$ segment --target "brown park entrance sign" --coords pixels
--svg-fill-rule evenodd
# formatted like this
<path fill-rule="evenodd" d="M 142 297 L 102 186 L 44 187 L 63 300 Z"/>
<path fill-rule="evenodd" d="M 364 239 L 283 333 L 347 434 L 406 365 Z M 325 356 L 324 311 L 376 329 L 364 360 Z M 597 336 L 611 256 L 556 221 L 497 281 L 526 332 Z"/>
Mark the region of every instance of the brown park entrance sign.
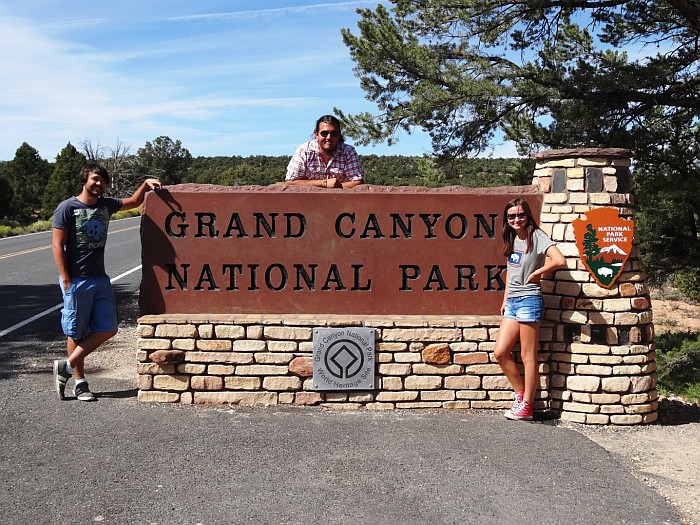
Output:
<path fill-rule="evenodd" d="M 433 189 L 410 187 L 361 186 L 352 190 L 324 190 L 282 185 L 266 187 L 225 187 L 205 185 L 179 185 L 148 194 L 142 220 L 142 258 L 141 315 L 175 313 L 277 313 L 300 314 L 428 315 L 449 314 L 498 315 L 507 271 L 501 249 L 502 212 L 506 203 L 514 197 L 525 197 L 538 217 L 542 206 L 542 196 L 533 186 L 475 189 L 456 187 Z"/>

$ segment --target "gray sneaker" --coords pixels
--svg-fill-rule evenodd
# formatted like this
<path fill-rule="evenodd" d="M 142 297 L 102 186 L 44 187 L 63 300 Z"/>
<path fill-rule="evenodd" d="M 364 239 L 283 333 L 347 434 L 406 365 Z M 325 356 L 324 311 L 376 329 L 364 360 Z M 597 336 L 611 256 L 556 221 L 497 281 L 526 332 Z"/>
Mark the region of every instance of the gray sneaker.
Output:
<path fill-rule="evenodd" d="M 87 382 L 83 382 L 75 385 L 74 392 L 76 398 L 81 401 L 95 401 L 96 397 L 93 394 L 89 389 Z"/>
<path fill-rule="evenodd" d="M 66 384 L 71 375 L 67 372 L 66 367 L 67 362 L 64 358 L 60 360 L 54 360 L 53 365 L 53 372 L 55 389 L 60 400 L 65 400 L 65 392 Z"/>

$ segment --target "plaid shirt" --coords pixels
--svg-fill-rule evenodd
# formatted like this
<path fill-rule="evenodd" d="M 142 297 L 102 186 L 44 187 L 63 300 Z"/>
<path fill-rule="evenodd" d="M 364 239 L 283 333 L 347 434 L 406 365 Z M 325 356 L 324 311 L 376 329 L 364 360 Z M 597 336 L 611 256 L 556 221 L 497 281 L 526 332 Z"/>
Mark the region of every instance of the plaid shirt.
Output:
<path fill-rule="evenodd" d="M 327 165 L 324 164 L 319 155 L 319 145 L 315 139 L 299 146 L 288 165 L 285 181 L 300 180 L 322 180 L 335 177 L 339 182 L 364 181 L 364 172 L 362 168 L 356 151 L 354 147 L 343 143 L 338 144 L 336 152 Z"/>

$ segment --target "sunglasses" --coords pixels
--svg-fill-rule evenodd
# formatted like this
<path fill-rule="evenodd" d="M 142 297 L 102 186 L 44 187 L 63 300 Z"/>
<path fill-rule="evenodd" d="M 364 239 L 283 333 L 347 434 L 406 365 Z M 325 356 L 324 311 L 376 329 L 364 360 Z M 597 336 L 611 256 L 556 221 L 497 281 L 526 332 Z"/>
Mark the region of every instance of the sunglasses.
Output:
<path fill-rule="evenodd" d="M 524 212 L 520 212 L 522 213 L 508 214 L 506 215 L 508 221 L 513 221 L 517 218 L 522 220 L 527 218 L 527 214 Z"/>
<path fill-rule="evenodd" d="M 331 130 L 333 131 L 327 130 L 323 130 L 318 132 L 323 138 L 325 138 L 330 134 L 331 137 L 335 138 L 339 136 L 340 132 L 337 130 Z"/>

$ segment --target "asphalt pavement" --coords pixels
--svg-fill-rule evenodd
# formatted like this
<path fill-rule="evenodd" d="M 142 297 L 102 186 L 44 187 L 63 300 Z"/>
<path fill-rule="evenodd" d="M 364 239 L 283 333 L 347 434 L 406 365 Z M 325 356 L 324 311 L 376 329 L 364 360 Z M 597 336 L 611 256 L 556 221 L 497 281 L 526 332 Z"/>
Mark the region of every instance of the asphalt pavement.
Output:
<path fill-rule="evenodd" d="M 548 422 L 536 423 L 511 422 L 494 412 L 326 411 L 319 408 L 273 407 L 262 408 L 179 406 L 137 403 L 133 381 L 102 378 L 92 384 L 98 402 L 58 401 L 52 388 L 51 357 L 39 353 L 13 372 L 0 375 L 0 431 L 1 520 L 4 525 L 77 524 L 329 524 L 425 525 L 460 524 L 601 524 L 681 524 L 674 507 L 631 473 L 629 466 L 577 432 Z"/>

